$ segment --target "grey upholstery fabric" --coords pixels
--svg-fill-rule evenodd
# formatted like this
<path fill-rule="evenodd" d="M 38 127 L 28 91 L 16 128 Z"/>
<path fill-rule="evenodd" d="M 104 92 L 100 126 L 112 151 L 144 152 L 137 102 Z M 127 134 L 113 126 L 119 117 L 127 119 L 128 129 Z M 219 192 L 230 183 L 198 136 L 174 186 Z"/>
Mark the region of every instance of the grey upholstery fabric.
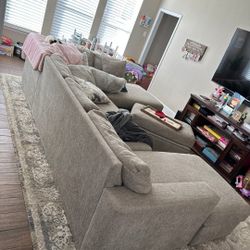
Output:
<path fill-rule="evenodd" d="M 131 110 L 134 104 L 136 103 L 140 103 L 145 105 L 149 105 L 156 108 L 156 109 L 161 110 L 163 109 L 163 105 L 154 97 L 148 92 L 141 87 L 135 84 L 131 84 L 127 83 L 126 85 L 128 92 L 122 92 L 115 94 L 108 94 L 108 97 L 120 108 Z"/>
<path fill-rule="evenodd" d="M 65 211 L 77 246 L 79 248 L 102 193 L 104 187 L 109 187 L 121 185 L 121 163 L 112 151 L 99 133 L 78 101 L 62 77 L 59 73 L 49 57 L 46 57 L 44 65 L 43 71 L 40 75 L 40 82 L 37 87 L 32 109 L 34 118 L 44 145 L 47 158 L 54 171 L 54 175 L 56 183 L 63 198 Z M 53 84 L 49 83 L 53 78 Z M 27 99 L 29 102 L 30 96 Z"/>
<path fill-rule="evenodd" d="M 188 155 L 183 155 L 155 152 L 136 152 L 138 156 L 147 162 L 151 170 L 153 183 L 151 192 L 147 194 L 137 194 L 124 187 L 119 187 L 122 183 L 121 176 L 125 177 L 123 165 L 104 138 L 91 120 L 50 58 L 46 57 L 42 73 L 34 71 L 27 58 L 25 63 L 23 76 L 24 90 L 26 98 L 29 103 L 44 146 L 47 158 L 54 171 L 54 177 L 62 197 L 67 218 L 69 222 L 77 249 L 118 249 L 122 250 L 133 249 L 159 249 L 170 250 L 185 246 L 193 239 L 192 243 L 195 244 L 224 236 L 240 221 L 244 219 L 249 212 L 249 208 L 230 186 L 226 184 L 218 174 L 198 158 Z M 218 197 L 209 187 L 215 188 L 221 199 L 217 205 Z M 123 152 L 120 148 L 115 148 L 121 152 L 120 158 Z M 196 181 L 206 181 L 208 185 Z M 128 145 L 122 145 L 126 149 Z"/>
<path fill-rule="evenodd" d="M 98 110 L 99 109 L 104 113 L 108 112 L 113 111 L 117 112 L 119 110 L 117 106 L 110 100 L 108 103 L 102 104 L 95 104 L 98 106 Z"/>
<path fill-rule="evenodd" d="M 110 100 L 102 90 L 92 83 L 88 81 L 82 79 L 78 77 L 74 77 L 74 79 L 80 86 L 83 91 L 90 100 L 97 104 L 102 104 L 109 103 L 110 101 Z"/>
<path fill-rule="evenodd" d="M 33 70 L 33 69 L 29 60 L 25 60 L 22 77 L 23 86 L 26 98 L 30 101 L 29 102 L 30 106 L 32 107 L 34 99 L 37 86 L 39 84 L 39 80 L 40 72 L 38 71 Z"/>
<path fill-rule="evenodd" d="M 123 77 L 125 76 L 126 62 L 127 61 L 122 61 L 111 57 L 109 56 L 103 55 L 102 58 L 102 70 L 108 73 L 118 77 Z"/>
<path fill-rule="evenodd" d="M 86 52 L 83 52 L 82 55 L 82 65 L 89 66 L 88 60 L 88 56 Z"/>
<path fill-rule="evenodd" d="M 87 97 L 80 85 L 70 77 L 65 78 L 65 80 L 68 85 L 82 106 L 87 112 L 93 109 L 99 109 L 99 107 Z"/>
<path fill-rule="evenodd" d="M 120 78 L 112 75 L 100 70 L 93 68 L 91 68 L 91 70 L 95 79 L 95 84 L 106 93 L 116 93 L 120 92 L 122 88 L 126 85 L 126 81 L 124 78 Z"/>
<path fill-rule="evenodd" d="M 98 52 L 95 51 L 91 53 L 95 54 L 94 55 L 94 62 L 93 66 L 98 69 L 101 70 L 102 70 L 102 55 Z"/>
<path fill-rule="evenodd" d="M 220 198 L 218 205 L 217 205 L 193 240 L 193 244 L 196 244 L 223 237 L 230 233 L 239 222 L 244 220 L 250 213 L 250 207 L 224 179 L 204 161 L 200 157 L 193 155 L 159 152 L 152 152 L 149 154 L 146 152 L 136 152 L 136 154 L 150 165 L 152 182 L 157 183 L 193 182 L 200 181 L 206 182 L 210 187 L 216 191 Z"/>
<path fill-rule="evenodd" d="M 68 65 L 69 68 L 73 76 L 75 76 L 87 81 L 88 81 L 95 84 L 95 80 L 91 70 L 90 67 L 83 65 Z"/>
<path fill-rule="evenodd" d="M 97 110 L 93 110 L 88 112 L 89 116 L 112 150 L 123 164 L 122 169 L 122 178 L 123 184 L 133 191 L 139 193 L 146 193 L 150 192 L 151 188 L 151 184 L 149 167 L 138 157 L 134 154 L 131 150 L 119 137 L 110 123 L 102 112 Z"/>
<path fill-rule="evenodd" d="M 71 74 L 71 72 L 68 66 L 65 62 L 61 56 L 55 53 L 50 56 L 51 60 L 52 60 L 56 67 L 63 77 L 64 78 L 69 77 Z"/>
<path fill-rule="evenodd" d="M 93 67 L 94 65 L 94 55 L 93 51 L 90 50 L 80 45 L 76 47 L 78 48 L 78 50 L 82 53 L 84 53 L 85 52 L 88 58 L 88 65 Z"/>
<path fill-rule="evenodd" d="M 140 142 L 126 142 L 126 143 L 132 150 L 133 151 L 152 151 L 152 149 L 148 144 Z"/>
<path fill-rule="evenodd" d="M 185 153 L 185 151 L 189 152 L 195 142 L 195 138 L 192 129 L 188 124 L 181 122 L 182 128 L 178 131 L 163 124 L 152 117 L 148 115 L 141 111 L 141 109 L 146 106 L 139 104 L 135 104 L 131 111 L 133 121 L 147 131 L 151 137 L 153 141 L 153 151 L 161 151 L 176 152 Z M 163 143 L 160 142 L 163 141 Z"/>
<path fill-rule="evenodd" d="M 84 239 L 81 250 L 89 249 L 108 250 L 114 249 L 125 250 L 171 250 L 182 247 L 188 244 L 193 235 L 200 227 L 219 200 L 218 196 L 204 183 L 173 183 L 169 184 L 161 183 L 153 184 L 152 191 L 149 195 L 139 195 L 130 191 L 124 187 L 110 188 L 105 189 L 97 208 L 88 231 Z"/>

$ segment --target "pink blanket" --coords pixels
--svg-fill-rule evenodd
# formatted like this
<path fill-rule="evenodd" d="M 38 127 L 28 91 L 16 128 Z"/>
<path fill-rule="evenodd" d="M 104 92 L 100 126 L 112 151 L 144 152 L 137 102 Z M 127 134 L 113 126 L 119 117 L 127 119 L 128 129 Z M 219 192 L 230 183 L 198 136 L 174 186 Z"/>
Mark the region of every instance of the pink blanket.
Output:
<path fill-rule="evenodd" d="M 28 58 L 34 70 L 42 71 L 43 67 L 43 63 L 46 56 L 51 54 L 56 53 L 62 56 L 62 57 L 67 64 L 80 64 L 82 59 L 81 54 L 76 47 L 72 44 L 57 44 L 59 43 L 49 44 L 49 43 L 45 41 L 45 37 L 39 34 L 35 33 L 30 33 L 26 38 L 24 43 L 23 46 L 23 51 L 24 55 Z"/>

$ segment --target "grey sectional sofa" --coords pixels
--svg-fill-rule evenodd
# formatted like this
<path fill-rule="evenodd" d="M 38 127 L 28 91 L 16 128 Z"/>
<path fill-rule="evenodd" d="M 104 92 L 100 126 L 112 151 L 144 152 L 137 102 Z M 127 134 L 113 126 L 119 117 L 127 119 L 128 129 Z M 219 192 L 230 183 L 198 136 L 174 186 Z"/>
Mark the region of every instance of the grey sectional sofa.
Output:
<path fill-rule="evenodd" d="M 133 150 L 120 140 L 103 114 L 103 109 L 86 111 L 80 103 L 51 59 L 47 57 L 45 61 L 43 72 L 39 73 L 32 70 L 30 63 L 26 59 L 23 77 L 24 91 L 31 108 L 45 148 L 47 158 L 53 169 L 55 179 L 63 200 L 66 213 L 77 249 L 86 250 L 104 249 L 115 250 L 140 249 L 157 249 L 171 250 L 180 248 L 189 244 L 198 244 L 223 237 L 230 233 L 238 223 L 246 218 L 250 213 L 249 207 L 245 202 L 213 169 L 197 156 L 190 154 L 149 151 L 143 147 L 143 151 Z"/>

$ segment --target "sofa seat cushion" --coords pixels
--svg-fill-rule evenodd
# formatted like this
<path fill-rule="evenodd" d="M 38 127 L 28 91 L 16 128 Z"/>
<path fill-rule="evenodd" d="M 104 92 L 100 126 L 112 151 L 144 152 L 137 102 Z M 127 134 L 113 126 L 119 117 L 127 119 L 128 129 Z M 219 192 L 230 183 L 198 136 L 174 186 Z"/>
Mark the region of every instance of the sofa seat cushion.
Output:
<path fill-rule="evenodd" d="M 140 103 L 145 105 L 149 105 L 159 110 L 163 110 L 163 105 L 154 97 L 148 92 L 138 85 L 134 84 L 126 84 L 126 85 L 128 92 L 122 92 L 115 94 L 108 94 L 109 98 L 120 108 L 131 110 L 134 104 L 136 103 Z"/>
<path fill-rule="evenodd" d="M 179 121 L 182 125 L 181 129 L 177 131 L 175 129 L 171 128 L 166 125 L 162 124 L 161 122 L 150 116 L 141 111 L 141 109 L 146 106 L 139 104 L 135 104 L 132 109 L 131 112 L 133 121 L 146 130 L 157 135 L 168 139 L 178 144 L 185 146 L 185 147 L 192 148 L 193 145 L 195 141 L 194 133 L 193 132 L 191 126 L 183 122 Z"/>
<path fill-rule="evenodd" d="M 151 170 L 151 179 L 153 183 L 163 183 L 186 182 L 194 182 L 201 181 L 205 182 L 219 195 L 220 199 L 219 203 L 217 205 L 193 240 L 192 244 L 198 244 L 207 241 L 211 239 L 223 237 L 230 233 L 239 222 L 244 220 L 250 213 L 250 207 L 232 187 L 210 166 L 198 156 L 189 154 L 182 154 L 162 152 L 136 152 L 136 154 L 148 164 Z"/>
<path fill-rule="evenodd" d="M 95 103 L 90 100 L 84 92 L 83 88 L 73 79 L 70 77 L 65 78 L 65 80 L 68 85 L 75 96 L 82 106 L 87 112 L 93 109 L 99 109 L 99 108 Z"/>
<path fill-rule="evenodd" d="M 148 144 L 141 142 L 126 142 L 126 143 L 132 150 L 133 151 L 152 151 L 152 149 Z"/>
<path fill-rule="evenodd" d="M 90 118 L 95 125 L 106 142 L 117 157 L 123 164 L 122 169 L 122 180 L 124 185 L 133 191 L 139 193 L 147 193 L 151 191 L 152 184 L 150 177 L 150 172 L 149 168 L 146 163 L 137 156 L 131 150 L 119 137 L 115 131 L 111 124 L 107 119 L 103 112 L 96 110 L 92 110 L 88 112 Z"/>
<path fill-rule="evenodd" d="M 112 111 L 117 112 L 119 110 L 117 106 L 110 100 L 108 103 L 102 104 L 97 104 L 98 108 L 99 109 L 103 112 L 105 113 L 108 112 Z"/>

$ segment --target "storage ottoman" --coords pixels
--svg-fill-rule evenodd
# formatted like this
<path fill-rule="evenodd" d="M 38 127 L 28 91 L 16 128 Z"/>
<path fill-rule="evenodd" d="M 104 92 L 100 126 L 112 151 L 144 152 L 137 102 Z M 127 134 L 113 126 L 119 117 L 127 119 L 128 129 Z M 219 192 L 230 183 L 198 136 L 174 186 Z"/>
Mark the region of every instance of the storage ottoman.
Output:
<path fill-rule="evenodd" d="M 140 110 L 146 106 L 136 103 L 133 107 L 131 111 L 133 121 L 147 132 L 151 138 L 153 142 L 153 151 L 164 151 L 169 152 L 188 153 L 192 153 L 191 149 L 195 141 L 195 138 L 191 127 L 187 124 L 180 121 L 182 128 L 178 131 L 164 124 Z"/>

